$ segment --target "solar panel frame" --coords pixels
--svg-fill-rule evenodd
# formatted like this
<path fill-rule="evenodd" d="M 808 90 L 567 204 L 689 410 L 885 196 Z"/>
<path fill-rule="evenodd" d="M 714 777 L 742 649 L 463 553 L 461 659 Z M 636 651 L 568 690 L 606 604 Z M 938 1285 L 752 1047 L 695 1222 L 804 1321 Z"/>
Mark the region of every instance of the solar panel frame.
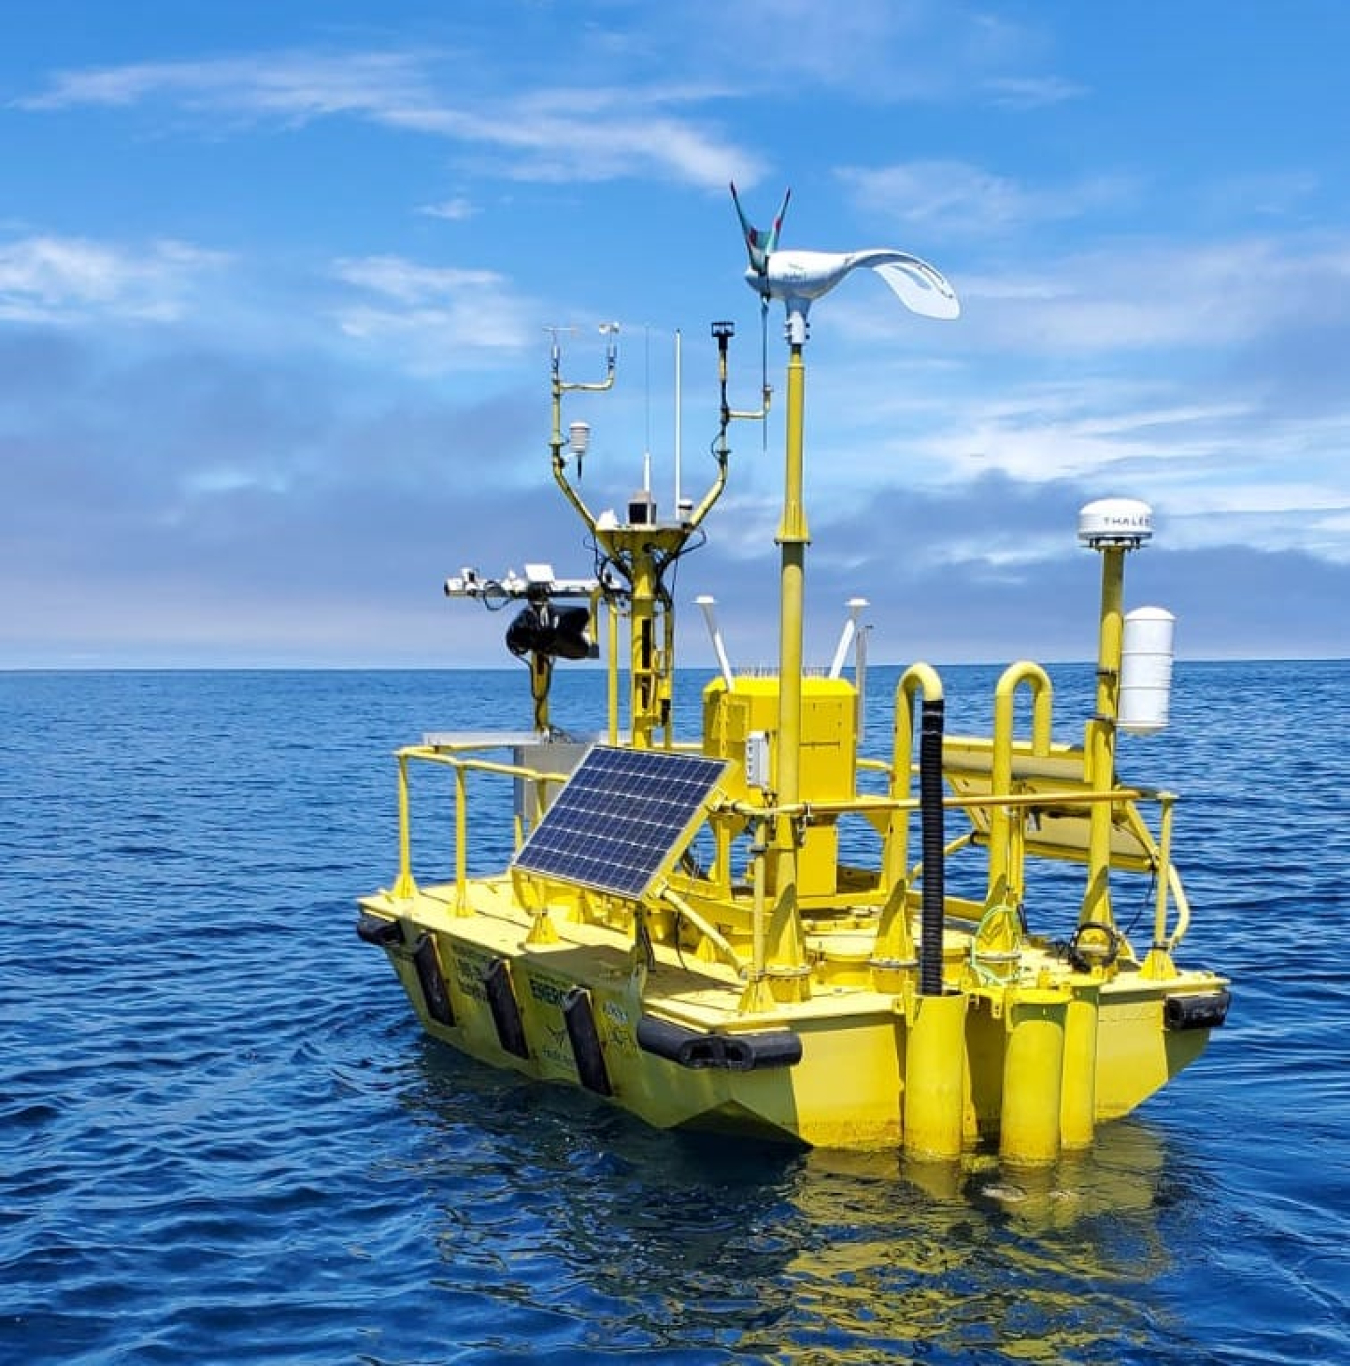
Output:
<path fill-rule="evenodd" d="M 639 900 L 695 831 L 708 797 L 726 772 L 728 761 L 660 750 L 644 750 L 596 745 L 582 759 L 512 861 L 513 869 Z"/>

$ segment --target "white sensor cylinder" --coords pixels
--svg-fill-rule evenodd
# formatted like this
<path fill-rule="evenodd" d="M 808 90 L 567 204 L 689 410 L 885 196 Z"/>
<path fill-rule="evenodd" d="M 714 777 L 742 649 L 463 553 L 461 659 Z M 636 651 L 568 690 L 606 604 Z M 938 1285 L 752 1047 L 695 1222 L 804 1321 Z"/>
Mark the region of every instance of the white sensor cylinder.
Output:
<path fill-rule="evenodd" d="M 1117 718 L 1120 729 L 1133 734 L 1154 734 L 1168 725 L 1173 659 L 1175 616 L 1161 607 L 1141 607 L 1126 614 L 1123 624 L 1122 657 Z"/>

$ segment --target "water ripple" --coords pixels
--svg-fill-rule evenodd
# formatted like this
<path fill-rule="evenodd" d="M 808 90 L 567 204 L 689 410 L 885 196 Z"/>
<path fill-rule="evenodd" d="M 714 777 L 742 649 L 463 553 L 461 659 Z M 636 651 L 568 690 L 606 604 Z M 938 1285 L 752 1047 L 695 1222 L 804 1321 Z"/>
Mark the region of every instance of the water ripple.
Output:
<path fill-rule="evenodd" d="M 519 680 L 467 674 L 0 674 L 8 725 L 0 733 L 0 782 L 25 796 L 0 808 L 0 893 L 11 910 L 0 932 L 0 1030 L 7 1046 L 0 1098 L 0 1359 L 91 1366 L 258 1361 L 382 1366 L 639 1357 L 646 1363 L 932 1363 L 1285 1363 L 1350 1359 L 1343 1267 L 1350 1077 L 1350 965 L 1339 941 L 1347 903 L 1346 747 L 1322 724 L 1344 697 L 1350 666 L 1309 665 L 1291 704 L 1267 705 L 1289 666 L 1181 666 L 1172 732 L 1121 753 L 1125 776 L 1180 786 L 1178 845 L 1197 919 L 1182 958 L 1215 964 L 1235 977 L 1233 1017 L 1201 1062 L 1133 1119 L 1104 1128 L 1094 1151 L 1031 1174 L 984 1158 L 932 1171 L 887 1154 L 797 1153 L 655 1133 L 579 1094 L 533 1086 L 452 1055 L 422 1037 L 391 974 L 352 933 L 352 894 L 390 878 L 394 843 L 391 749 L 428 729 L 483 724 L 482 699 Z M 956 725 L 985 725 L 994 670 L 944 670 Z M 1065 739 L 1092 708 L 1091 669 L 1054 670 Z M 598 678 L 560 674 L 558 714 L 598 720 L 605 705 Z M 875 748 L 888 744 L 891 673 L 878 669 L 869 696 Z"/>

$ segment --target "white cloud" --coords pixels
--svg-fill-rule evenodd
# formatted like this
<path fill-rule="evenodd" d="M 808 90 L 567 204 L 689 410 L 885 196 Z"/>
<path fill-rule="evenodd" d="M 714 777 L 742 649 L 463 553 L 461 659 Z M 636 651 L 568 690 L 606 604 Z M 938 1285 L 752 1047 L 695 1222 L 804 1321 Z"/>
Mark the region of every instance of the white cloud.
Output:
<path fill-rule="evenodd" d="M 672 176 L 679 181 L 705 188 L 722 188 L 728 179 L 756 180 L 759 164 L 755 157 L 694 121 L 651 107 L 652 92 L 640 96 L 625 89 L 549 90 L 491 104 L 480 102 L 472 109 L 442 105 L 409 108 L 384 115 L 382 122 L 515 156 L 492 164 L 493 171 L 514 179 L 553 182 L 597 182 L 628 176 Z"/>
<path fill-rule="evenodd" d="M 1343 495 L 1339 506 L 1322 507 L 1327 496 L 1324 490 L 1311 490 L 1305 503 L 1295 498 L 1292 506 L 1281 506 L 1277 490 L 1271 506 L 1212 508 L 1197 507 L 1195 503 L 1203 502 L 1203 489 L 1193 503 L 1178 503 L 1167 506 L 1167 546 L 1178 549 L 1210 549 L 1242 545 L 1266 552 L 1298 552 L 1329 563 L 1350 566 L 1350 504 Z"/>
<path fill-rule="evenodd" d="M 837 173 L 863 213 L 880 219 L 915 225 L 943 240 L 981 236 L 1006 237 L 1008 231 L 1050 221 L 1073 219 L 1105 207 L 1124 205 L 1137 194 L 1137 187 L 1124 176 L 1100 176 L 1065 186 L 1031 188 L 1012 179 L 964 162 L 931 160 L 909 162 L 874 168 L 844 167 Z"/>
<path fill-rule="evenodd" d="M 451 221 L 465 221 L 473 217 L 478 211 L 472 201 L 463 197 L 455 197 L 438 203 L 425 205 L 417 211 L 423 215 Z"/>
<path fill-rule="evenodd" d="M 1292 322 L 1302 326 L 1338 315 L 1350 284 L 1350 241 L 1254 237 L 1228 241 L 1192 242 L 1123 239 L 1094 250 L 1020 265 L 1017 274 L 961 273 L 958 282 L 965 309 L 965 339 L 1020 349 L 1076 355 L 1164 347 L 1228 350 Z"/>
<path fill-rule="evenodd" d="M 424 266 L 396 256 L 382 256 L 338 261 L 334 271 L 340 279 L 403 303 L 415 303 L 429 296 L 450 296 L 468 291 L 494 289 L 504 284 L 504 277 L 494 271 Z"/>
<path fill-rule="evenodd" d="M 38 235 L 0 245 L 0 319 L 25 322 L 64 323 L 110 314 L 134 321 L 174 321 L 183 315 L 201 276 L 218 269 L 230 258 L 176 240 L 160 240 L 139 251 L 86 239 Z"/>
<path fill-rule="evenodd" d="M 417 62 L 407 54 L 395 53 L 352 53 L 331 57 L 306 53 L 274 54 L 266 57 L 135 64 L 56 73 L 45 92 L 15 100 L 16 107 L 34 111 L 51 111 L 85 106 L 128 107 L 157 98 L 169 98 L 191 111 L 222 111 L 301 120 L 347 112 L 386 116 L 408 106 L 423 104 L 430 98 Z"/>
<path fill-rule="evenodd" d="M 987 6 L 974 7 L 945 0 L 855 0 L 846 5 L 825 5 L 816 0 L 688 0 L 665 8 L 666 29 L 661 30 L 656 10 L 643 10 L 644 28 L 657 30 L 664 48 L 688 43 L 688 33 L 699 33 L 699 69 L 722 75 L 750 94 L 837 92 L 878 105 L 912 102 L 968 101 L 972 93 L 988 95 L 1003 107 L 1033 108 L 1078 96 L 1078 85 L 1051 72 L 1053 44 L 1036 27 L 993 15 Z"/>
<path fill-rule="evenodd" d="M 995 104 L 1012 109 L 1035 109 L 1082 98 L 1089 93 L 1084 86 L 1057 76 L 995 77 L 988 80 L 985 87 L 993 94 Z"/>
<path fill-rule="evenodd" d="M 347 336 L 359 341 L 393 347 L 397 358 L 418 374 L 429 374 L 476 367 L 490 362 L 492 351 L 521 349 L 538 341 L 533 306 L 513 293 L 504 277 L 491 271 L 421 265 L 395 255 L 338 261 L 333 270 L 338 278 L 375 298 L 343 305 L 337 312 L 338 325 Z"/>
<path fill-rule="evenodd" d="M 733 176 L 752 182 L 758 172 L 758 159 L 713 129 L 675 112 L 714 93 L 707 88 L 657 85 L 582 85 L 535 89 L 510 97 L 484 95 L 468 57 L 456 64 L 445 56 L 385 52 L 324 56 L 299 53 L 177 63 L 155 63 L 58 73 L 44 92 L 14 102 L 30 112 L 89 106 L 122 108 L 164 99 L 189 112 L 301 123 L 342 114 L 364 118 L 381 126 L 423 133 L 493 154 L 492 170 L 516 179 L 599 181 L 634 175 L 662 175 L 705 188 L 720 187 Z"/>

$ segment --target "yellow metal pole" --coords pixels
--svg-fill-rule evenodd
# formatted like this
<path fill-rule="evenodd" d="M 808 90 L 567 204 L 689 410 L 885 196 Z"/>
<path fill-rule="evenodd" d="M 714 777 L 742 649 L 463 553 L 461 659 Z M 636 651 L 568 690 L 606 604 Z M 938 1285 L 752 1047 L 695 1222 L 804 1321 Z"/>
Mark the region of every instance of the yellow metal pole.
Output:
<path fill-rule="evenodd" d="M 608 737 L 610 745 L 617 745 L 619 737 L 619 710 L 618 689 L 619 655 L 618 641 L 619 635 L 619 610 L 617 601 L 610 599 L 608 606 Z"/>
<path fill-rule="evenodd" d="M 752 924 L 752 956 L 747 983 L 741 997 L 740 1009 L 747 1014 L 772 1009 L 776 1002 L 766 975 L 767 953 L 766 865 L 768 832 L 768 818 L 761 814 L 754 819 L 754 843 L 751 848 L 753 897 Z"/>
<path fill-rule="evenodd" d="M 1167 947 L 1167 932 L 1168 890 L 1171 879 L 1171 846 L 1174 800 L 1171 793 L 1161 793 L 1160 800 L 1159 868 L 1157 878 L 1155 917 L 1154 946 L 1162 948 Z"/>
<path fill-rule="evenodd" d="M 399 871 L 392 893 L 398 899 L 408 900 L 416 896 L 418 889 L 412 873 L 411 860 L 410 797 L 407 754 L 399 753 L 398 762 Z"/>
<path fill-rule="evenodd" d="M 549 733 L 550 725 L 548 696 L 551 683 L 552 659 L 538 651 L 533 651 L 530 656 L 531 691 L 533 702 L 533 725 L 536 732 L 541 735 Z"/>
<path fill-rule="evenodd" d="M 633 554 L 633 573 L 631 590 L 630 649 L 630 704 L 631 744 L 638 749 L 651 748 L 654 725 L 654 643 L 653 580 L 650 556 L 641 550 Z"/>
<path fill-rule="evenodd" d="M 673 748 L 674 739 L 673 712 L 673 687 L 675 648 L 675 622 L 674 613 L 669 604 L 664 604 L 662 613 L 663 635 L 663 646 L 660 664 L 660 674 L 656 698 L 662 732 L 664 749 Z"/>
<path fill-rule="evenodd" d="M 801 730 L 801 686 L 805 551 L 809 538 L 803 504 L 804 368 L 801 341 L 791 342 L 787 382 L 785 481 L 783 513 L 776 539 L 781 549 L 780 596 L 780 652 L 776 778 L 776 805 L 795 807 L 800 796 L 799 761 Z M 797 869 L 795 820 L 781 813 L 776 821 L 775 840 L 776 891 L 780 913 L 775 917 L 773 941 L 769 946 L 769 960 L 772 966 L 798 968 L 804 965 L 804 947 L 796 898 Z"/>
<path fill-rule="evenodd" d="M 456 909 L 463 914 L 468 909 L 467 891 L 467 774 L 462 764 L 455 767 L 456 831 L 455 869 L 456 877 Z"/>
<path fill-rule="evenodd" d="M 767 839 L 767 823 L 763 818 L 755 822 L 753 854 L 753 888 L 752 965 L 754 977 L 758 980 L 763 977 L 766 964 L 765 862 Z"/>
<path fill-rule="evenodd" d="M 803 505 L 804 369 L 801 343 L 792 344 L 787 377 L 786 454 L 785 487 L 783 514 L 775 541 L 781 546 L 779 721 L 776 791 L 779 805 L 791 805 L 799 799 L 799 766 L 805 546 L 810 542 Z"/>
<path fill-rule="evenodd" d="M 1123 574 L 1125 550 L 1120 544 L 1102 547 L 1102 577 L 1095 715 L 1086 727 L 1087 780 L 1094 789 L 1105 790 L 1113 786 L 1116 721 L 1123 632 Z M 1079 923 L 1091 921 L 1113 926 L 1109 879 L 1113 804 L 1100 802 L 1092 807 L 1089 826 L 1088 881 Z"/>

